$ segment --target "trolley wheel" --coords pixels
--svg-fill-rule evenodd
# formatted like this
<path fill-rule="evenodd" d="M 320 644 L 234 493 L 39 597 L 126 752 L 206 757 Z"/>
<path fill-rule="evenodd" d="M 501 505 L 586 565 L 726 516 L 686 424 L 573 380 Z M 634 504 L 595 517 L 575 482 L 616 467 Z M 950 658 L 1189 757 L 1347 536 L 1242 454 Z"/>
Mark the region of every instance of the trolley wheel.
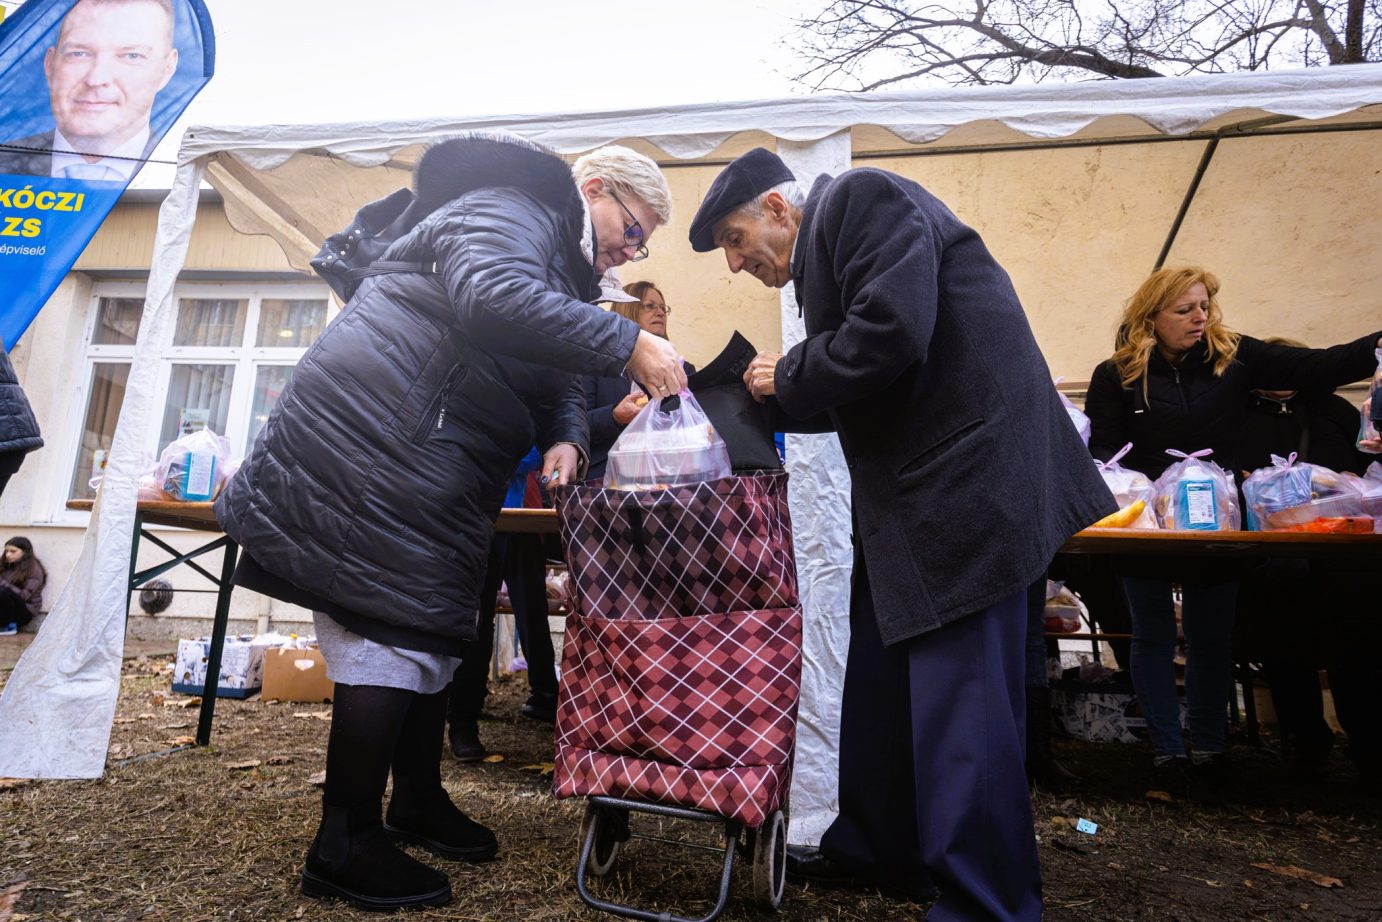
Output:
<path fill-rule="evenodd" d="M 592 826 L 594 827 L 594 839 L 587 863 L 587 872 L 596 877 L 603 877 L 611 871 L 620 849 L 621 843 L 629 837 L 627 812 L 604 809 L 589 802 L 580 829 L 580 839 L 582 846 Z"/>
<path fill-rule="evenodd" d="M 780 810 L 774 812 L 753 837 L 753 859 L 752 868 L 754 897 L 759 905 L 768 909 L 777 909 L 782 901 L 785 884 L 787 834 L 785 814 Z"/>

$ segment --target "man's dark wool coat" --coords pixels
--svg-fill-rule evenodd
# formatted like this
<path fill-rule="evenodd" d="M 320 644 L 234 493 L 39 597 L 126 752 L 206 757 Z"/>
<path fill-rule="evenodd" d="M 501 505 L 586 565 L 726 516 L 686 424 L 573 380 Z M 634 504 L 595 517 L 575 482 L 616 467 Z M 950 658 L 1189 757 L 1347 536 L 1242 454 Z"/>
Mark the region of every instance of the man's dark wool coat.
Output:
<path fill-rule="evenodd" d="M 790 417 L 819 424 L 824 413 L 838 436 L 851 474 L 856 545 L 866 560 L 882 640 L 894 644 L 983 609 L 1024 589 L 1041 576 L 1066 538 L 1117 508 L 1061 403 L 1011 282 L 978 236 L 920 185 L 887 172 L 865 168 L 816 179 L 806 203 L 792 258 L 792 276 L 808 335 L 778 364 L 775 381 L 779 409 Z"/>

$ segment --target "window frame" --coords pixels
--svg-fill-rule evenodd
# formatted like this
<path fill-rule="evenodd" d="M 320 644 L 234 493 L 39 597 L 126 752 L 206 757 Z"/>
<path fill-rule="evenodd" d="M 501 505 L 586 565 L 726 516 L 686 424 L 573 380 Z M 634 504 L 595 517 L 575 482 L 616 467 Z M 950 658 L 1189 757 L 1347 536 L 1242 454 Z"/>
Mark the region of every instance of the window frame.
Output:
<path fill-rule="evenodd" d="M 264 366 L 296 366 L 309 347 L 263 347 L 255 345 L 263 299 L 300 299 L 324 301 L 328 326 L 340 310 L 328 287 L 320 281 L 235 280 L 229 281 L 194 281 L 179 283 L 174 290 L 175 312 L 183 300 L 203 298 L 243 300 L 248 302 L 242 344 L 228 347 L 173 346 L 177 315 L 167 326 L 162 342 L 157 343 L 158 367 L 153 404 L 140 439 L 143 449 L 153 454 L 159 446 L 173 370 L 176 365 L 220 364 L 234 366 L 225 434 L 237 455 L 252 447 L 244 444 L 248 436 L 258 369 Z M 78 526 L 88 523 L 89 513 L 67 509 L 97 364 L 120 363 L 132 365 L 137 345 L 102 345 L 92 344 L 103 298 L 145 298 L 147 280 L 97 280 L 91 286 L 83 329 L 79 376 L 69 404 L 61 439 L 63 463 L 50 488 L 50 522 Z"/>

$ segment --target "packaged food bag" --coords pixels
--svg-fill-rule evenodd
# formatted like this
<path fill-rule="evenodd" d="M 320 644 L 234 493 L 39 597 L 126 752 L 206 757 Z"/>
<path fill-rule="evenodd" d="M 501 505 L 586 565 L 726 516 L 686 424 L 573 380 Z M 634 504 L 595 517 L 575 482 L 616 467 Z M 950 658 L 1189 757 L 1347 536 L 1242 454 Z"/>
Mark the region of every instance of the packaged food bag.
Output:
<path fill-rule="evenodd" d="M 1154 504 L 1155 488 L 1151 480 L 1140 472 L 1122 467 L 1118 462 L 1132 449 L 1132 443 L 1128 443 L 1106 462 L 1094 462 L 1119 506 L 1121 512 L 1114 515 L 1123 515 L 1131 520 L 1123 527 L 1144 528 L 1159 528 L 1158 523 L 1152 509 Z M 1138 503 L 1143 504 L 1133 512 Z"/>
<path fill-rule="evenodd" d="M 1175 530 L 1238 530 L 1240 523 L 1236 486 L 1231 475 L 1207 458 L 1213 449 L 1203 449 L 1189 454 L 1173 449 L 1167 449 L 1167 454 L 1182 459 L 1166 469 L 1155 484 L 1154 507 L 1162 527 Z"/>
<path fill-rule="evenodd" d="M 1297 455 L 1293 453 L 1287 458 L 1271 455 L 1272 466 L 1252 472 L 1243 484 L 1249 530 L 1283 530 L 1308 525 L 1318 520 L 1360 516 L 1365 512 L 1360 491 L 1352 486 L 1348 478 L 1320 465 L 1295 463 Z"/>
<path fill-rule="evenodd" d="M 170 501 L 209 502 L 218 494 L 226 479 L 225 469 L 230 458 L 230 445 L 228 440 L 208 428 L 179 437 L 161 452 L 155 480 Z"/>
<path fill-rule="evenodd" d="M 1092 431 L 1092 425 L 1089 417 L 1074 405 L 1064 394 L 1057 390 L 1058 397 L 1066 410 L 1082 441 L 1087 447 Z M 1057 377 L 1053 383 L 1057 386 L 1063 381 L 1063 377 Z"/>
<path fill-rule="evenodd" d="M 1382 455 L 1382 349 L 1377 349 L 1377 370 L 1372 373 L 1372 386 L 1368 388 L 1368 399 L 1363 401 L 1363 409 L 1359 412 L 1358 437 L 1358 450 L 1366 452 L 1371 455 Z"/>
<path fill-rule="evenodd" d="M 657 490 L 720 479 L 732 475 L 726 446 L 689 390 L 684 390 L 675 398 L 649 402 L 626 427 L 609 451 L 604 488 L 630 491 Z"/>
<path fill-rule="evenodd" d="M 1082 626 L 1083 605 L 1072 591 L 1064 586 L 1063 582 L 1047 580 L 1046 599 L 1044 607 L 1044 631 L 1052 633 L 1078 633 Z"/>

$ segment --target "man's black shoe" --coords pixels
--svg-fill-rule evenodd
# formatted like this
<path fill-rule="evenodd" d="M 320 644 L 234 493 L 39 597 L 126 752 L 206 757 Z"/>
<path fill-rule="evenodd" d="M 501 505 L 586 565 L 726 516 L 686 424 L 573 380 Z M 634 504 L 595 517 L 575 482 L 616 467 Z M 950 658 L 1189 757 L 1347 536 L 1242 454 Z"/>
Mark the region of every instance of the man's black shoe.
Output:
<path fill-rule="evenodd" d="M 450 748 L 454 756 L 459 762 L 470 763 L 482 761 L 488 754 L 486 748 L 478 736 L 478 729 L 473 725 L 463 725 L 453 724 L 450 729 Z"/>
<path fill-rule="evenodd" d="M 892 870 L 882 871 L 855 869 L 844 866 L 825 855 L 817 847 L 787 845 L 786 876 L 789 881 L 798 884 L 813 884 L 824 888 L 875 891 L 887 898 L 906 902 L 925 903 L 934 901 L 938 895 L 936 887 L 923 872 L 907 873 Z"/>
<path fill-rule="evenodd" d="M 556 699 L 552 697 L 531 695 L 521 708 L 520 712 L 523 717 L 549 723 L 555 723 Z"/>

